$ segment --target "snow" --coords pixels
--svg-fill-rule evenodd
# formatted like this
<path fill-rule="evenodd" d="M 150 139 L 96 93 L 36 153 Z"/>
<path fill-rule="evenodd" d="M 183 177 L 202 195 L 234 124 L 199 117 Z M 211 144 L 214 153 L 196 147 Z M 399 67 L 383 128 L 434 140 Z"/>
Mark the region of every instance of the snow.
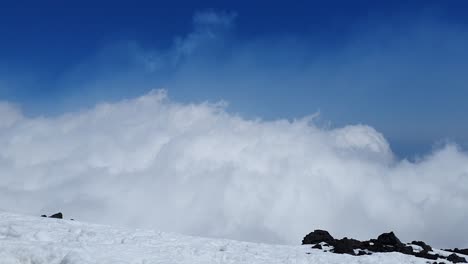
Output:
<path fill-rule="evenodd" d="M 412 244 L 409 245 L 413 248 L 414 253 L 415 252 L 419 252 L 423 251 L 423 248 L 420 246 Z"/>
<path fill-rule="evenodd" d="M 84 223 L 76 221 L 17 215 L 0 211 L 0 259 L 2 264 L 120 264 L 183 263 L 191 264 L 204 263 L 248 263 L 253 264 L 298 263 L 351 263 L 381 263 L 386 264 L 402 263 L 427 264 L 427 260 L 397 253 L 374 254 L 369 256 L 355 256 L 335 254 L 316 249 L 311 249 L 310 245 L 291 246 L 262 244 L 221 239 L 202 238 L 148 230 L 136 230 Z"/>

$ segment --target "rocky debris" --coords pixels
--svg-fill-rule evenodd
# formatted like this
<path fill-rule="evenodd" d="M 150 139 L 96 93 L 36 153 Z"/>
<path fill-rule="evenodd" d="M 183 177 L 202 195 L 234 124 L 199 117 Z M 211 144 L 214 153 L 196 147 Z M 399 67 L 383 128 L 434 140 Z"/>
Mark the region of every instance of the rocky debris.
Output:
<path fill-rule="evenodd" d="M 348 239 L 346 236 L 345 238 L 338 240 L 336 240 L 330 244 L 334 247 L 333 251 L 334 253 L 356 255 L 355 251 L 353 250 L 363 248 L 362 242 L 354 239 Z"/>
<path fill-rule="evenodd" d="M 457 248 L 453 249 L 444 249 L 444 251 L 447 251 L 456 253 L 466 255 L 468 255 L 468 248 L 466 249 L 460 249 Z"/>
<path fill-rule="evenodd" d="M 412 247 L 407 245 L 400 242 L 398 244 L 398 238 L 393 234 L 394 233 L 390 234 L 386 233 L 388 234 L 382 234 L 385 235 L 382 237 L 386 237 L 387 235 L 391 236 L 395 236 L 396 239 L 387 240 L 386 238 L 384 239 L 372 239 L 368 241 L 363 241 L 362 243 L 362 247 L 360 247 L 367 250 L 370 252 L 377 252 L 381 253 L 390 252 L 400 252 L 400 253 L 413 255 L 413 249 Z"/>
<path fill-rule="evenodd" d="M 323 249 L 322 245 L 320 244 L 315 244 L 315 245 L 311 247 L 314 249 Z"/>
<path fill-rule="evenodd" d="M 463 257 L 461 257 L 454 253 L 453 253 L 447 257 L 447 260 L 452 262 L 455 263 L 467 263 L 466 259 Z"/>
<path fill-rule="evenodd" d="M 421 241 L 412 241 L 411 244 L 419 246 L 424 250 L 422 251 L 431 251 L 433 250 L 431 246 L 427 245 L 425 242 Z"/>
<path fill-rule="evenodd" d="M 63 219 L 63 216 L 61 212 L 54 214 L 48 217 L 51 218 Z"/>
<path fill-rule="evenodd" d="M 393 232 L 388 232 L 390 233 L 384 233 L 378 236 L 377 241 L 379 243 L 383 245 L 397 247 L 402 246 L 403 244 L 395 235 Z"/>
<path fill-rule="evenodd" d="M 455 254 L 463 252 L 468 253 L 468 250 L 460 250 L 456 248 L 451 252 L 456 252 L 447 257 L 434 253 L 432 247 L 421 241 L 414 241 L 409 244 L 402 243 L 393 232 L 380 234 L 377 239 L 372 239 L 365 241 L 361 241 L 354 239 L 350 239 L 346 237 L 342 239 L 335 239 L 326 230 L 315 230 L 304 237 L 302 244 L 312 244 L 314 249 L 323 249 L 322 244 L 325 243 L 332 247 L 331 252 L 338 254 L 347 254 L 356 256 L 367 255 L 374 253 L 396 252 L 430 260 L 445 259 L 454 263 L 467 263 L 466 259 Z M 411 245 L 415 245 L 421 247 L 422 250 L 415 251 Z"/>
<path fill-rule="evenodd" d="M 63 214 L 60 212 L 57 213 L 49 216 L 47 217 L 49 218 L 63 219 Z M 48 216 L 46 215 L 41 215 L 41 217 L 46 217 Z"/>
<path fill-rule="evenodd" d="M 358 250 L 358 251 L 357 255 L 360 256 L 365 255 L 369 255 L 372 253 L 367 253 L 366 251 L 362 250 Z"/>
<path fill-rule="evenodd" d="M 329 244 L 335 240 L 327 231 L 323 230 L 314 230 L 314 231 L 305 236 L 302 242 L 303 246 L 305 244 L 316 244 L 322 242 Z"/>
<path fill-rule="evenodd" d="M 339 254 L 346 254 L 355 255 L 354 248 L 355 250 L 355 247 L 354 242 L 346 238 L 344 238 L 340 240 L 335 240 L 332 244 L 332 245 L 334 248 L 332 252 Z"/>
<path fill-rule="evenodd" d="M 423 251 L 419 252 L 411 254 L 409 255 L 413 255 L 417 257 L 422 258 L 433 260 L 437 260 L 439 258 L 444 258 L 444 257 L 437 254 L 431 254 L 427 252 Z"/>

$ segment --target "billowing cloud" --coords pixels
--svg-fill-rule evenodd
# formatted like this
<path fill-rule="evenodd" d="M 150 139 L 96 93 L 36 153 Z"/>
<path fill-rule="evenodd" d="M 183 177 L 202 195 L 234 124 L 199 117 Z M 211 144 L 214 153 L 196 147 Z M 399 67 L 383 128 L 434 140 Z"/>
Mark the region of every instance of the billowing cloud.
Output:
<path fill-rule="evenodd" d="M 63 211 L 66 216 L 85 221 L 180 232 L 188 234 L 267 242 L 298 244 L 306 233 L 316 228 L 326 228 L 336 235 L 363 238 L 375 237 L 379 232 L 394 230 L 403 240 L 422 239 L 439 246 L 468 246 L 468 229 L 463 227 L 468 220 L 468 155 L 450 144 L 415 162 L 396 159 L 383 135 L 371 127 L 364 125 L 354 125 L 336 128 L 326 128 L 315 124 L 314 117 L 294 120 L 251 120 L 226 112 L 223 103 L 179 103 L 169 99 L 164 91 L 154 91 L 138 98 L 112 103 L 102 103 L 84 111 L 67 113 L 56 117 L 25 118 L 17 108 L 7 104 L 0 104 L 0 209 L 36 215 Z"/>
<path fill-rule="evenodd" d="M 140 43 L 136 40 L 109 44 L 71 69 L 63 69 L 64 73 L 53 83 L 55 94 L 50 96 L 39 93 L 46 101 L 39 105 L 40 110 L 47 108 L 56 114 L 85 107 L 92 107 L 98 101 L 114 101 L 139 96 L 154 88 L 166 88 L 178 102 L 193 102 L 226 100 L 231 103 L 230 110 L 252 118 L 259 116 L 271 120 L 278 118 L 292 118 L 320 110 L 324 119 L 333 122 L 332 126 L 360 123 L 368 124 L 383 132 L 396 154 L 402 157 L 409 157 L 429 151 L 433 143 L 448 138 L 462 145 L 466 144 L 468 127 L 462 121 L 467 110 L 465 101 L 467 77 L 466 70 L 468 35 L 466 29 L 431 17 L 412 17 L 397 24 L 385 19 L 366 20 L 360 25 L 350 26 L 347 35 L 321 33 L 317 36 L 304 30 L 301 34 L 288 34 L 250 35 L 240 31 L 240 26 L 236 28 L 236 19 L 241 20 L 242 14 L 208 11 L 194 14 L 192 28 L 164 46 L 157 46 L 152 43 Z M 24 107 L 26 113 L 31 115 L 27 109 L 37 101 L 30 100 Z M 37 86 L 49 87 L 49 83 Z"/>

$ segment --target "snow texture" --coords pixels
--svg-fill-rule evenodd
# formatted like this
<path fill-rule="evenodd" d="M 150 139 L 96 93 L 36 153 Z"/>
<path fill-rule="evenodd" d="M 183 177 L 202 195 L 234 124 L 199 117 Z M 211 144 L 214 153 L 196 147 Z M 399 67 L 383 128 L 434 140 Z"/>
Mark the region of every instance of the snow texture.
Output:
<path fill-rule="evenodd" d="M 350 263 L 379 263 L 386 264 L 405 263 L 426 264 L 427 260 L 397 253 L 374 254 L 369 256 L 358 256 L 342 255 L 311 249 L 310 245 L 298 246 L 273 245 L 244 242 L 222 239 L 213 239 L 185 236 L 176 234 L 145 230 L 135 230 L 83 223 L 74 221 L 26 216 L 0 212 L 0 259 L 2 264 L 111 264 L 118 264 L 185 263 L 189 264 L 204 263 L 247 263 L 252 264 L 263 263 L 267 264 L 284 263 L 313 263 L 317 264 Z"/>

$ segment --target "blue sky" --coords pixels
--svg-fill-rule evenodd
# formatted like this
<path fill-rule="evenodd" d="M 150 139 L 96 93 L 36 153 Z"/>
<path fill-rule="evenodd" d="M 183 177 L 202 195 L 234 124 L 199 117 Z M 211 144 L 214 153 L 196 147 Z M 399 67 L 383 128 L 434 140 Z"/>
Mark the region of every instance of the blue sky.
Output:
<path fill-rule="evenodd" d="M 17 2 L 0 4 L 0 101 L 16 102 L 28 116 L 53 115 L 79 110 L 103 101 L 112 101 L 139 96 L 155 88 L 166 88 L 172 99 L 182 102 L 229 101 L 228 110 L 249 118 L 275 119 L 282 118 L 293 119 L 320 112 L 320 123 L 334 127 L 349 124 L 367 124 L 382 132 L 398 155 L 408 157 L 427 152 L 442 142 L 453 141 L 464 147 L 468 141 L 467 105 L 468 31 L 467 5 L 460 1 L 335 1 L 297 1 L 292 2 L 248 1 L 126 1 L 81 2 L 73 5 L 59 1 Z"/>

